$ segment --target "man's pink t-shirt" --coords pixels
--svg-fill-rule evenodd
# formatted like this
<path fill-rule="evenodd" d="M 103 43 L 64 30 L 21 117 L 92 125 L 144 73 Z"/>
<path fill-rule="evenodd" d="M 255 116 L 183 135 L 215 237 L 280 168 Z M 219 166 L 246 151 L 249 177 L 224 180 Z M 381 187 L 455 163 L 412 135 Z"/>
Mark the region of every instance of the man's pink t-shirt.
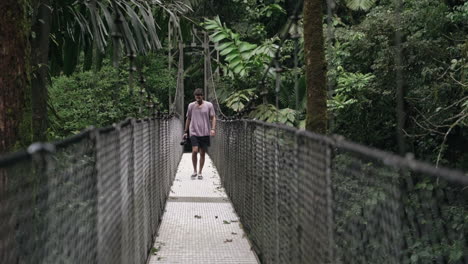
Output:
<path fill-rule="evenodd" d="M 210 117 L 215 117 L 215 112 L 212 103 L 203 100 L 203 103 L 200 107 L 197 102 L 193 102 L 188 105 L 187 118 L 191 118 L 190 126 L 189 131 L 190 129 L 190 136 L 199 136 L 197 137 L 206 136 L 210 136 L 210 132 L 211 126 Z"/>

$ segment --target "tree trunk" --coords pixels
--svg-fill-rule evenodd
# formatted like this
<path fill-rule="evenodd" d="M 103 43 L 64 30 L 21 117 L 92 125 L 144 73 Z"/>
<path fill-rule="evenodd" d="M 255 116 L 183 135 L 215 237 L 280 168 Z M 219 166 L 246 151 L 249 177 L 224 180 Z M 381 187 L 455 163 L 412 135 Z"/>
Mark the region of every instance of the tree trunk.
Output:
<path fill-rule="evenodd" d="M 313 132 L 325 134 L 327 131 L 327 97 L 326 74 L 326 67 L 324 51 L 324 42 L 322 18 L 322 0 L 304 0 L 304 46 L 306 70 L 307 96 L 307 110 L 306 129 Z"/>
<path fill-rule="evenodd" d="M 29 24 L 26 15 L 26 0 L 0 0 L 0 10 L 3 10 L 0 20 L 0 100 L 0 153 L 10 151 L 19 139 L 18 135 L 23 116 L 23 112 L 26 106 L 25 99 L 26 92 L 29 85 L 29 62 L 30 52 L 28 36 L 29 36 Z"/>
<path fill-rule="evenodd" d="M 33 27 L 33 32 L 35 32 L 35 37 L 32 41 L 32 64 L 35 70 L 34 69 L 32 80 L 32 119 L 33 141 L 46 141 L 47 123 L 47 87 L 49 71 L 49 62 L 48 58 L 49 50 L 50 20 L 51 14 L 51 10 L 49 6 L 50 2 L 49 0 L 41 0 L 39 5 L 37 18 Z"/>
<path fill-rule="evenodd" d="M 0 153 L 4 153 L 12 150 L 19 139 L 20 129 L 23 119 L 23 113 L 26 105 L 25 101 L 26 92 L 29 86 L 29 65 L 28 61 L 30 57 L 29 39 L 30 27 L 27 17 L 27 0 L 0 0 L 0 9 L 3 13 L 0 17 Z M 17 207 L 13 201 L 8 195 L 8 188 L 10 184 L 8 174 L 6 168 L 0 168 L 0 210 L 3 216 L 0 222 L 0 228 L 2 231 L 2 236 L 0 240 L 0 258 L 3 263 L 18 263 L 18 253 L 15 233 L 16 220 L 14 214 L 10 213 Z"/>

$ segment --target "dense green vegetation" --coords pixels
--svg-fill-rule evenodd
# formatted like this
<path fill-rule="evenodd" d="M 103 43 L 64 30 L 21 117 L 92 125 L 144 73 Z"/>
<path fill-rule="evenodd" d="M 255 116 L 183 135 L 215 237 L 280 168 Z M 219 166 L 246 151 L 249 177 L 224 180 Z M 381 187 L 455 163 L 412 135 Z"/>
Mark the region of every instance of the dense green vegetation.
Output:
<path fill-rule="evenodd" d="M 406 92 L 404 97 L 406 116 L 404 128 L 407 150 L 414 153 L 418 158 L 443 165 L 468 169 L 468 158 L 466 151 L 468 144 L 466 131 L 468 112 L 467 66 L 468 50 L 468 3 L 460 1 L 413 0 L 404 2 L 400 19 L 396 21 L 394 1 L 348 1 L 336 3 L 329 25 L 324 15 L 324 29 L 326 36 L 328 71 L 328 81 L 333 93 L 328 105 L 332 121 L 329 133 L 341 134 L 354 141 L 386 150 L 397 152 L 396 123 L 396 51 L 395 34 L 398 28 L 402 34 L 403 84 Z M 299 80 L 298 91 L 294 89 L 294 75 L 297 71 L 301 77 L 305 68 L 294 69 L 294 40 L 287 40 L 281 49 L 282 83 L 279 93 L 279 109 L 275 111 L 275 73 L 271 73 L 266 83 L 259 86 L 258 81 L 272 57 L 278 42 L 278 33 L 287 18 L 286 11 L 292 9 L 292 5 L 280 1 L 250 1 L 233 1 L 244 10 L 235 19 L 229 14 L 221 14 L 213 20 L 206 20 L 204 27 L 212 33 L 212 40 L 220 44 L 219 49 L 223 58 L 226 75 L 218 86 L 220 100 L 225 102 L 226 111 L 232 114 L 243 110 L 247 116 L 269 121 L 278 121 L 301 127 L 305 118 L 305 87 L 303 77 Z M 299 60 L 303 61 L 302 47 L 299 52 Z M 302 32 L 302 24 L 300 20 L 297 32 Z M 296 106 L 296 92 L 301 100 Z"/>
<path fill-rule="evenodd" d="M 396 64 L 397 54 L 396 31 L 400 30 L 405 113 L 404 133 L 407 151 L 415 154 L 416 158 L 445 166 L 468 170 L 468 164 L 468 63 L 468 3 L 461 1 L 414 0 L 404 1 L 399 19 L 395 15 L 394 1 L 338 1 L 328 24 L 326 15 L 323 20 L 326 39 L 326 55 L 328 66 L 328 83 L 333 92 L 328 102 L 329 113 L 332 118 L 329 132 L 343 135 L 350 140 L 397 153 L 397 81 Z M 336 232 L 338 258 L 344 260 L 352 256 L 384 263 L 393 261 L 377 246 L 379 241 L 388 239 L 380 228 L 392 213 L 388 211 L 396 200 L 387 194 L 395 189 L 404 192 L 403 208 L 398 208 L 403 215 L 401 238 L 405 239 L 405 263 L 428 263 L 444 257 L 451 263 L 462 263 L 466 252 L 466 237 L 468 233 L 468 210 L 466 206 L 466 189 L 412 172 L 401 178 L 401 171 L 396 171 L 373 160 L 365 161 L 350 154 L 337 156 L 334 164 L 333 185 Z M 271 5 L 256 5 L 258 1 L 236 2 L 247 10 L 236 21 L 229 15 L 218 14 L 219 18 L 207 20 L 204 27 L 212 33 L 212 40 L 220 43 L 219 49 L 224 59 L 224 66 L 232 73 L 223 78 L 218 85 L 220 99 L 225 102 L 225 111 L 231 114 L 238 112 L 246 116 L 272 122 L 279 122 L 301 127 L 305 118 L 305 87 L 303 78 L 299 80 L 298 90 L 294 90 L 294 72 L 303 77 L 304 66 L 294 70 L 294 41 L 288 39 L 282 47 L 280 61 L 284 70 L 281 74 L 282 85 L 279 94 L 279 110 L 275 105 L 275 74 L 271 73 L 267 83 L 259 85 L 257 81 L 267 65 L 258 54 L 262 46 L 278 44 L 278 25 L 273 26 L 274 21 L 285 21 L 287 17 L 281 10 L 290 10 L 290 6 L 281 1 L 262 1 Z M 362 8 L 355 7 L 355 3 L 366 3 Z M 299 59 L 303 62 L 303 50 L 299 51 Z M 296 105 L 296 92 L 302 100 Z M 281 112 L 288 112 L 293 118 L 287 118 Z M 297 31 L 303 31 L 301 22 Z M 279 3 L 280 9 L 272 5 Z M 277 16 L 270 20 L 268 16 Z"/>
<path fill-rule="evenodd" d="M 141 58 L 142 67 L 141 74 L 134 74 L 134 81 L 129 83 L 129 72 L 123 67 L 117 69 L 105 61 L 103 66 L 97 71 L 77 71 L 69 76 L 63 75 L 53 77 L 49 91 L 49 110 L 50 124 L 49 135 L 52 139 L 65 137 L 80 131 L 88 126 L 103 127 L 123 120 L 127 117 L 145 117 L 153 114 L 153 110 L 147 107 L 149 98 L 159 111 L 168 112 L 168 91 L 175 92 L 175 74 L 167 69 L 167 64 L 157 53 L 145 58 Z M 145 79 L 144 83 L 140 83 L 141 77 Z"/>
<path fill-rule="evenodd" d="M 405 102 L 407 115 L 405 128 L 409 151 L 415 153 L 418 158 L 447 165 L 468 168 L 466 127 L 467 123 L 467 79 L 468 23 L 466 19 L 468 4 L 460 2 L 445 3 L 440 1 L 423 0 L 406 1 L 398 24 L 394 23 L 394 17 L 387 15 L 393 11 L 392 4 L 384 2 L 374 7 L 366 15 L 335 17 L 334 21 L 335 37 L 332 47 L 329 51 L 330 81 L 336 81 L 336 94 L 332 101 L 334 106 L 331 110 L 335 116 L 335 131 L 361 143 L 395 151 L 395 89 L 396 85 L 394 32 L 398 26 L 403 36 L 402 48 L 403 58 L 403 80 L 406 90 Z"/>

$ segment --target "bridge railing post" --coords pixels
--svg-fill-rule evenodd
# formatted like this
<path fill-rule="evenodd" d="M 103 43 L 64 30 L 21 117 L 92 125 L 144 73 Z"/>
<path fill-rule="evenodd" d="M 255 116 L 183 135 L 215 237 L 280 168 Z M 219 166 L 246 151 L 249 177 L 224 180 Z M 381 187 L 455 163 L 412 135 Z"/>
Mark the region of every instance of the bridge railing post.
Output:
<path fill-rule="evenodd" d="M 98 263 L 119 263 L 122 259 L 123 246 L 122 243 L 123 218 L 122 203 L 122 185 L 120 161 L 120 129 L 118 124 L 111 127 L 95 130 L 96 150 L 97 191 L 98 195 L 97 202 L 97 221 L 98 243 Z"/>
<path fill-rule="evenodd" d="M 299 263 L 331 263 L 330 256 L 332 250 L 332 246 L 330 240 L 332 230 L 331 223 L 330 175 L 331 155 L 331 147 L 328 141 L 321 138 L 311 138 L 305 135 L 304 131 L 298 131 L 297 138 L 298 191 L 299 216 L 298 223 Z"/>
<path fill-rule="evenodd" d="M 53 208 L 53 204 L 50 203 L 49 198 L 51 195 L 50 182 L 54 180 L 50 178 L 48 173 L 53 171 L 54 163 L 53 155 L 56 151 L 54 145 L 46 143 L 34 143 L 28 147 L 28 152 L 32 157 L 31 167 L 25 166 L 27 168 L 31 169 L 31 173 L 24 174 L 18 179 L 12 181 L 19 181 L 21 188 L 17 191 L 23 194 L 22 201 L 15 205 L 11 204 L 10 206 L 14 206 L 18 208 L 22 208 L 34 217 L 37 221 L 28 221 L 18 224 L 17 230 L 19 231 L 16 239 L 20 242 L 17 253 L 28 252 L 27 254 L 21 254 L 19 258 L 21 262 L 28 263 L 36 261 L 43 261 L 49 248 L 41 244 L 47 241 L 47 237 L 49 226 L 45 220 Z M 34 234 L 35 240 L 26 238 L 28 234 Z M 45 209 L 40 214 L 37 208 Z M 34 191 L 28 190 L 34 185 Z"/>
<path fill-rule="evenodd" d="M 123 213 L 122 216 L 122 263 L 129 263 L 133 262 L 135 257 L 134 254 L 135 253 L 134 246 L 135 242 L 134 209 L 134 147 L 133 137 L 134 129 L 134 124 L 135 120 L 129 118 L 118 126 L 120 146 L 120 176 L 122 196 L 122 200 L 121 209 Z"/>

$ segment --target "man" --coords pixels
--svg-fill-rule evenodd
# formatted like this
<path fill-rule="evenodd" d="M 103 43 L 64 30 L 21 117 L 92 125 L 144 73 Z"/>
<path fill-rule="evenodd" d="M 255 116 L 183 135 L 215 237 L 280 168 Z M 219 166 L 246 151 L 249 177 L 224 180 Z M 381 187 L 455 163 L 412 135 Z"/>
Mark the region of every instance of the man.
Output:
<path fill-rule="evenodd" d="M 194 170 L 193 174 L 191 175 L 193 180 L 198 174 L 198 179 L 203 179 L 202 172 L 205 160 L 205 154 L 210 144 L 210 136 L 215 136 L 216 119 L 213 105 L 209 102 L 203 100 L 203 90 L 198 88 L 194 91 L 195 101 L 188 105 L 187 116 L 185 128 L 184 138 L 187 138 L 189 132 L 192 146 L 192 162 Z M 198 151 L 200 154 L 200 163 L 197 175 L 197 157 Z"/>

